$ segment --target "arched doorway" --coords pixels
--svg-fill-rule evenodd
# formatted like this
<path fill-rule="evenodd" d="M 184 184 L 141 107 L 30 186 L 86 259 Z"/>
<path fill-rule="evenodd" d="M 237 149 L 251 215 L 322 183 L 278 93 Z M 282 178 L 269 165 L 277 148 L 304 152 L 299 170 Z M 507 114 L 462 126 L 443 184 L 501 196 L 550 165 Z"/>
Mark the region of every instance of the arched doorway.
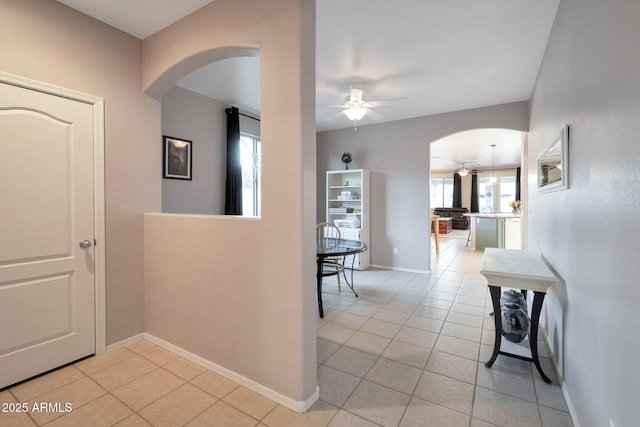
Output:
<path fill-rule="evenodd" d="M 522 169 L 527 163 L 522 161 L 525 151 L 526 133 L 518 130 L 486 128 L 463 131 L 438 139 L 430 144 L 430 210 L 434 212 L 446 215 L 447 210 L 438 208 L 458 208 L 471 212 L 477 212 L 490 214 L 511 212 L 510 202 L 517 200 L 526 203 L 526 186 L 520 183 L 521 177 L 527 177 Z M 470 232 L 473 225 L 472 218 L 468 218 L 466 232 L 455 231 L 460 239 L 465 239 L 465 245 L 474 245 L 473 236 Z M 435 258 L 432 250 L 431 261 Z M 462 226 L 462 220 L 457 223 Z"/>
<path fill-rule="evenodd" d="M 192 173 L 187 178 L 163 175 L 162 188 L 162 213 L 177 213 L 220 215 L 225 213 L 226 172 L 228 168 L 227 162 L 233 162 L 231 170 L 240 170 L 241 179 L 233 188 L 242 200 L 242 216 L 260 217 L 260 154 L 261 150 L 260 113 L 260 56 L 258 51 L 255 55 L 221 59 L 198 68 L 181 79 L 162 96 L 162 132 L 164 139 L 163 169 L 166 169 L 168 160 L 167 151 L 175 148 L 170 144 L 178 138 L 187 144 L 189 169 Z M 237 123 L 230 128 L 235 131 L 233 139 L 228 140 L 228 120 L 233 120 Z M 228 143 L 235 154 L 230 157 Z M 236 111 L 229 111 L 232 106 Z"/>

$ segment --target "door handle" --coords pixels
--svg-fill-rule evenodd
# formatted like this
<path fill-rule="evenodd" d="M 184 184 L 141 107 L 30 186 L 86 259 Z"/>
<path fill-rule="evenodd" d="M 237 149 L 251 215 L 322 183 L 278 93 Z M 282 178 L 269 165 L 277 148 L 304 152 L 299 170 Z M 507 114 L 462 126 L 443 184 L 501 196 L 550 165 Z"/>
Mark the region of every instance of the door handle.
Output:
<path fill-rule="evenodd" d="M 91 242 L 88 240 L 83 240 L 79 242 L 79 247 L 83 249 L 87 249 L 87 248 L 91 247 Z"/>

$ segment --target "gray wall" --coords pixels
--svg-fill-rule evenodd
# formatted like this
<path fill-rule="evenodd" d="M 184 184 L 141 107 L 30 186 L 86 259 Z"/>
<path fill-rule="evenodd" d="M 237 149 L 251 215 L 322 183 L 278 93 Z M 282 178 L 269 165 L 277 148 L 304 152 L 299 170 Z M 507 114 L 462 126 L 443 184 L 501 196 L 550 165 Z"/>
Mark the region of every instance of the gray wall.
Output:
<path fill-rule="evenodd" d="M 162 179 L 162 213 L 220 214 L 224 212 L 225 167 L 226 157 L 226 127 L 225 104 L 177 86 L 175 86 L 162 97 L 162 131 L 164 135 L 193 141 L 192 150 L 192 180 Z"/>
<path fill-rule="evenodd" d="M 640 297 L 638 258 L 640 254 L 640 167 L 640 102 L 639 79 L 640 1 L 562 0 L 531 100 L 531 128 L 529 136 L 529 205 L 530 211 L 529 246 L 546 257 L 565 281 L 553 287 L 545 302 L 546 326 L 564 378 L 564 386 L 574 418 L 582 426 L 608 426 L 611 418 L 617 427 L 638 425 L 638 387 L 640 375 L 637 359 L 640 348 L 638 309 Z M 534 163 L 538 155 L 566 122 L 570 125 L 570 186 L 569 190 L 550 193 L 538 193 L 535 187 Z"/>
<path fill-rule="evenodd" d="M 501 128 L 528 131 L 528 101 L 508 104 L 358 127 L 356 132 L 352 128 L 317 133 L 317 197 L 317 219 L 322 220 L 325 216 L 325 171 L 345 168 L 340 159 L 343 152 L 351 152 L 355 158 L 350 167 L 371 169 L 371 264 L 403 269 L 426 271 L 430 269 L 429 238 L 429 144 L 445 136 L 467 130 L 485 128 Z M 393 254 L 393 247 L 400 249 L 398 255 Z"/>

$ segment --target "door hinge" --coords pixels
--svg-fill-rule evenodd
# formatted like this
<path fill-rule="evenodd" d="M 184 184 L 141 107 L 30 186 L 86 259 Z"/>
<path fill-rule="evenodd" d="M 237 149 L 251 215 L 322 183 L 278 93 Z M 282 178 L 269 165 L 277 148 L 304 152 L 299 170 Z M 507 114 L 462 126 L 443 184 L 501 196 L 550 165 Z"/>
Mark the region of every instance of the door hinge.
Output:
<path fill-rule="evenodd" d="M 97 246 L 97 241 L 94 237 L 93 241 L 94 243 L 94 247 Z"/>

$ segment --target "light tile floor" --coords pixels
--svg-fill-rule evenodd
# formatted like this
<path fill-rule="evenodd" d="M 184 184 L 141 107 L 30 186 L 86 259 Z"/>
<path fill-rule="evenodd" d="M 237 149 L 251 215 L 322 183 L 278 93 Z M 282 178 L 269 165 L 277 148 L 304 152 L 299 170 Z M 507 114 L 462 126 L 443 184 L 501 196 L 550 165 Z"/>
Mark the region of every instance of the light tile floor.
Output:
<path fill-rule="evenodd" d="M 324 295 L 325 318 L 318 322 L 318 380 L 321 400 L 335 407 L 337 414 L 330 422 L 330 426 L 518 426 L 573 426 L 545 343 L 541 337 L 538 343 L 543 369 L 555 382 L 547 385 L 531 363 L 500 355 L 492 368 L 485 368 L 484 363 L 492 354 L 494 334 L 491 300 L 485 278 L 478 273 L 483 254 L 465 246 L 468 232 L 454 229 L 451 234 L 441 235 L 441 255 L 433 258 L 430 275 L 370 269 L 356 274 L 356 289 L 361 297 L 357 298 L 348 291 L 336 292 L 335 278 L 325 278 Z"/>
<path fill-rule="evenodd" d="M 433 260 L 431 275 L 370 269 L 356 274 L 357 298 L 347 289 L 338 294 L 334 277 L 327 278 L 324 286 L 325 318 L 319 320 L 317 361 L 320 399 L 308 413 L 300 415 L 245 388 L 147 341 L 141 341 L 98 357 L 93 357 L 0 392 L 0 403 L 8 409 L 23 401 L 29 405 L 29 413 L 0 413 L 0 426 L 119 426 L 269 426 L 273 427 L 326 426 L 573 426 L 559 384 L 545 384 L 530 363 L 500 356 L 491 370 L 482 365 L 492 351 L 493 331 L 490 300 L 484 278 L 478 272 L 482 254 L 465 247 L 467 232 L 455 231 L 441 238 L 441 256 Z M 60 403 L 62 412 L 35 412 L 31 410 L 34 402 Z M 557 382 L 551 361 L 543 358 L 544 370 Z M 549 354 L 543 341 L 539 341 L 542 356 Z M 72 404 L 73 411 L 64 414 L 64 403 Z"/>

